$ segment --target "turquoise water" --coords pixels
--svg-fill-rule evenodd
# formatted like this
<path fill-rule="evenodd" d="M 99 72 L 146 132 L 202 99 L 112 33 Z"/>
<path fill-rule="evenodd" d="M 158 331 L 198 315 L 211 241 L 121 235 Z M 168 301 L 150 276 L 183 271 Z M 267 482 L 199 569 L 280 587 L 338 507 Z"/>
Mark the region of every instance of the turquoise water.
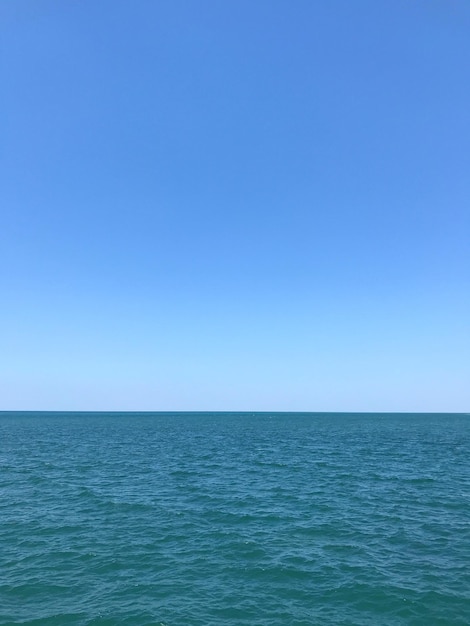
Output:
<path fill-rule="evenodd" d="M 0 413 L 0 624 L 69 625 L 261 626 L 354 625 L 468 625 L 470 621 L 470 417 L 465 415 L 274 414 L 196 413 L 192 414 Z"/>

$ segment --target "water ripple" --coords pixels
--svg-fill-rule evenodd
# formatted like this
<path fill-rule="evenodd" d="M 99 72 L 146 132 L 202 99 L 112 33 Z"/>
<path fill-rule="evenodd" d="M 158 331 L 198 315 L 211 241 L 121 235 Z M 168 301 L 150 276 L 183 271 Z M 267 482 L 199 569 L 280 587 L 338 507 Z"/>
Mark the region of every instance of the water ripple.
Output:
<path fill-rule="evenodd" d="M 217 626 L 222 622 L 235 626 L 388 625 L 467 625 L 470 612 L 470 528 L 468 520 L 470 493 L 470 419 L 460 415 L 178 414 L 10 414 L 0 414 L 0 625 L 56 625 Z"/>

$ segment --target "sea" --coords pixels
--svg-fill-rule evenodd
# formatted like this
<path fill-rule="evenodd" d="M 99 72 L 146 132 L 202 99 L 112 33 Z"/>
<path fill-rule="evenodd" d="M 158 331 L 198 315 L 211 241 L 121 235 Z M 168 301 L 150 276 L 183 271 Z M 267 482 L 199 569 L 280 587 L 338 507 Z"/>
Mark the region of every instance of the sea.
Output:
<path fill-rule="evenodd" d="M 1 413 L 0 418 L 0 625 L 73 626 L 314 626 L 468 626 L 470 622 L 470 415 L 458 414 L 211 413 Z"/>

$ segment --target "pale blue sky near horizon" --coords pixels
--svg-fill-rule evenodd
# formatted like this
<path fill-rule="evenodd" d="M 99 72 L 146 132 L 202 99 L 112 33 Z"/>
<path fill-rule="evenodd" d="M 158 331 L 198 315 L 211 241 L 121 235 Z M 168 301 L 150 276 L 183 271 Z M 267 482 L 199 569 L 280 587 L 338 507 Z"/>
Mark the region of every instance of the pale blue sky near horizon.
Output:
<path fill-rule="evenodd" d="M 463 0 L 326 0 L 226 0 L 5 1 L 0 4 L 0 410 L 133 410 L 470 411 L 470 3 Z"/>

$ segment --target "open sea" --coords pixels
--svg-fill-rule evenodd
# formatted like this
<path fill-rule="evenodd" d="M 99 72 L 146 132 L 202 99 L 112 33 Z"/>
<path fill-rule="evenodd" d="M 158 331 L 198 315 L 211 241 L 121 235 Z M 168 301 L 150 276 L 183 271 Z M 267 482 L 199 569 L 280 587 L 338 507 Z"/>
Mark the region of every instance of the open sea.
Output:
<path fill-rule="evenodd" d="M 42 626 L 128 625 L 133 626 L 333 626 L 470 625 L 470 415 L 456 414 L 184 413 L 4 413 L 0 414 L 0 625 L 24 624 Z"/>

